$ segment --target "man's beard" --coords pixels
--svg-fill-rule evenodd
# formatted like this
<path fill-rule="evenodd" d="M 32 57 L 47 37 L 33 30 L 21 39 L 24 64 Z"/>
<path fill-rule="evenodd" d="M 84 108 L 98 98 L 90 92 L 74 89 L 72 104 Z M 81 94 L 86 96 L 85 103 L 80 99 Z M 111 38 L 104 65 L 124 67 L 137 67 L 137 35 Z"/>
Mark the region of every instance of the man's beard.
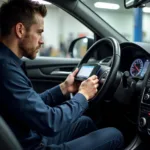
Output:
<path fill-rule="evenodd" d="M 25 58 L 26 57 L 30 59 L 33 59 L 37 56 L 35 54 L 37 50 L 37 48 L 31 48 L 25 47 L 23 45 L 19 46 L 19 47 L 22 52 L 22 54 Z"/>
<path fill-rule="evenodd" d="M 19 48 L 21 51 L 23 56 L 29 58 L 30 59 L 34 59 L 36 56 L 36 54 L 38 50 L 40 47 L 41 46 L 37 46 L 36 48 L 31 47 L 27 47 L 27 46 L 23 41 L 19 44 Z"/>

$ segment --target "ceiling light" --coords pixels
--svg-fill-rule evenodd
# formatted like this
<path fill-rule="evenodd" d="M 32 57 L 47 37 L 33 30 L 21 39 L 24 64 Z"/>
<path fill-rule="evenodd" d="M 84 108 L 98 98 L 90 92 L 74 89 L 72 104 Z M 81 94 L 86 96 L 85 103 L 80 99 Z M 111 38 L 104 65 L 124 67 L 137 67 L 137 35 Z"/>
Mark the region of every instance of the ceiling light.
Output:
<path fill-rule="evenodd" d="M 117 4 L 110 3 L 102 2 L 97 2 L 93 5 L 97 8 L 110 9 L 116 10 L 120 8 L 121 7 Z"/>
<path fill-rule="evenodd" d="M 143 12 L 148 13 L 150 13 L 150 7 L 144 7 L 143 10 Z"/>
<path fill-rule="evenodd" d="M 36 1 L 40 3 L 41 4 L 47 5 L 51 5 L 51 3 L 43 0 L 33 0 L 31 1 Z"/>

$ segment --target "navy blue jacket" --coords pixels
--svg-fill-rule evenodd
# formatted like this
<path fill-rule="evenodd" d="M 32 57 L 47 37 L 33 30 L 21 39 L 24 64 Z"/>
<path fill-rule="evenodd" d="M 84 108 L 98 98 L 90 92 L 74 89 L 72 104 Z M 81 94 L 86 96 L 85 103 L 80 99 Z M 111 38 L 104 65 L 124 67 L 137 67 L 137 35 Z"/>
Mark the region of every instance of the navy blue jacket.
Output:
<path fill-rule="evenodd" d="M 44 92 L 40 94 L 36 93 L 33 88 L 31 82 L 25 74 L 21 66 L 23 62 L 8 48 L 4 44 L 0 43 L 0 114 L 5 120 L 8 124 L 24 148 L 29 149 L 37 145 L 41 142 L 43 136 L 47 136 L 51 137 L 54 136 L 68 126 L 78 119 L 88 107 L 87 101 L 83 95 L 78 93 L 70 100 L 66 101 L 61 91 L 59 86 L 57 86 Z"/>

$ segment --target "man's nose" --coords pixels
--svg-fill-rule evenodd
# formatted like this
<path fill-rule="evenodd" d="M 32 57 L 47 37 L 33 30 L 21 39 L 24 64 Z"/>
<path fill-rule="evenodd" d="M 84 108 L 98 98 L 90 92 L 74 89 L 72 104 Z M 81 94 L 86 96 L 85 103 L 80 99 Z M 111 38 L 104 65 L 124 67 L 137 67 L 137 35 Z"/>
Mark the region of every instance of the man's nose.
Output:
<path fill-rule="evenodd" d="M 44 44 L 44 42 L 45 41 L 41 40 L 39 42 L 40 45 Z"/>

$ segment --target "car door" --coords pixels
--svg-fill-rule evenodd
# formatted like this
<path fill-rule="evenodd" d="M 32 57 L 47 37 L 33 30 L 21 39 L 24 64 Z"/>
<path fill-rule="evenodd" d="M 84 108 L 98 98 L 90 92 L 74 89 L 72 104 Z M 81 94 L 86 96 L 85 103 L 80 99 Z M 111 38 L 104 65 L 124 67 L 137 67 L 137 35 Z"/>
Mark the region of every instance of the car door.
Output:
<path fill-rule="evenodd" d="M 79 63 L 80 59 L 75 59 L 67 58 L 69 59 L 64 58 L 60 58 L 42 57 L 37 57 L 34 61 L 30 60 L 24 59 L 26 66 L 27 74 L 30 79 L 31 79 L 34 89 L 39 93 L 43 92 L 45 90 L 53 87 L 59 84 L 65 80 L 66 78 L 73 70 L 77 65 Z"/>

